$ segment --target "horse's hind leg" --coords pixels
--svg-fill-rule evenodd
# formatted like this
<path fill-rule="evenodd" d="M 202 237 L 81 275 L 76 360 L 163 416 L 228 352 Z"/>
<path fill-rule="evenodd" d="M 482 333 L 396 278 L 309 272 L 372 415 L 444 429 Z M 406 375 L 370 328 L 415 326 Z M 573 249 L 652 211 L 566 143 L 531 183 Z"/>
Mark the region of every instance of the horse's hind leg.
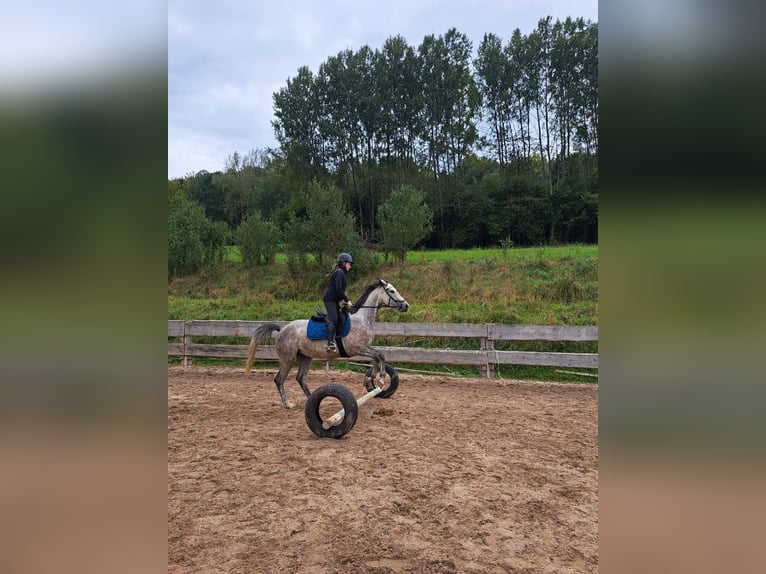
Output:
<path fill-rule="evenodd" d="M 280 363 L 280 368 L 274 380 L 278 390 L 283 405 L 287 410 L 295 406 L 294 404 L 288 401 L 284 387 L 284 382 L 288 374 L 292 367 L 292 361 Z"/>
<path fill-rule="evenodd" d="M 298 372 L 296 378 L 302 389 L 304 393 L 307 397 L 311 394 L 306 383 L 305 378 L 311 364 L 312 358 L 302 354 L 298 353 L 297 357 L 298 367 Z"/>
<path fill-rule="evenodd" d="M 374 379 L 378 378 L 381 385 L 385 385 L 385 377 L 386 373 L 385 366 L 385 358 L 383 354 L 376 350 L 368 346 L 361 355 L 369 357 L 372 359 L 372 366 L 369 372 L 370 377 L 365 379 L 365 387 L 367 391 L 372 391 L 375 387 Z"/>

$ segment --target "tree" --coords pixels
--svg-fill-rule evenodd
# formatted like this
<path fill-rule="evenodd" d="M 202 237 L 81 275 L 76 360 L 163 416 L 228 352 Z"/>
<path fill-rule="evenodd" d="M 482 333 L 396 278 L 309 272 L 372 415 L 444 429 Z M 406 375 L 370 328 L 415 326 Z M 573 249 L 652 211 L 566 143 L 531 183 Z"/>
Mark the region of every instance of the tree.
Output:
<path fill-rule="evenodd" d="M 260 212 L 256 211 L 243 220 L 236 232 L 236 239 L 245 264 L 251 267 L 268 264 L 273 261 L 279 245 L 279 234 L 277 228 L 270 221 L 265 221 Z"/>
<path fill-rule="evenodd" d="M 410 185 L 404 185 L 396 188 L 385 202 L 380 206 L 377 217 L 383 239 L 383 243 L 387 253 L 392 253 L 402 264 L 405 260 L 407 251 L 412 248 L 432 231 L 432 212 L 425 202 L 425 197 L 423 193 Z"/>
<path fill-rule="evenodd" d="M 529 83 L 529 95 L 532 99 L 536 110 L 539 152 L 544 170 L 543 175 L 549 194 L 552 194 L 551 152 L 553 145 L 551 141 L 553 117 L 553 107 L 551 96 L 553 83 L 550 59 L 552 36 L 551 16 L 539 20 L 537 28 L 527 39 L 529 75 L 527 79 Z"/>
<path fill-rule="evenodd" d="M 346 250 L 350 240 L 358 237 L 354 224 L 353 216 L 348 212 L 343 202 L 340 190 L 334 185 L 324 186 L 315 181 L 309 185 L 304 197 L 306 217 L 301 218 L 292 216 L 285 226 L 285 239 L 288 256 L 302 262 L 307 254 L 313 254 L 321 266 L 328 256 L 334 260 L 338 253 Z"/>
<path fill-rule="evenodd" d="M 222 259 L 227 229 L 225 222 L 211 222 L 205 216 L 204 208 L 199 204 L 191 200 L 180 191 L 171 189 L 168 197 L 169 201 L 168 218 L 168 277 L 194 273 L 206 266 L 210 266 Z"/>
<path fill-rule="evenodd" d="M 448 196 L 449 191 L 455 191 L 454 185 L 449 185 L 448 175 L 457 176 L 458 167 L 477 140 L 476 120 L 478 115 L 481 98 L 470 70 L 471 41 L 452 27 L 444 36 L 427 35 L 418 48 L 420 63 L 420 82 L 423 87 L 423 129 L 420 135 L 427 151 L 428 166 L 433 175 L 437 220 L 437 236 L 439 247 L 443 246 L 446 228 L 445 215 L 448 203 L 454 199 Z"/>
<path fill-rule="evenodd" d="M 377 70 L 383 118 L 382 127 L 382 136 L 386 150 L 387 157 L 395 157 L 402 166 L 408 161 L 414 161 L 415 142 L 417 133 L 421 130 L 419 113 L 422 107 L 422 95 L 418 80 L 418 62 L 414 49 L 408 45 L 403 37 L 395 36 L 387 39 L 377 61 Z"/>
<path fill-rule="evenodd" d="M 490 126 L 491 133 L 490 148 L 494 150 L 498 161 L 501 166 L 509 164 L 512 135 L 511 127 L 510 100 L 512 93 L 512 80 L 510 72 L 510 63 L 503 51 L 501 39 L 493 34 L 486 34 L 479 47 L 477 57 L 474 61 L 474 66 L 476 70 L 477 86 L 482 97 L 484 113 Z"/>
<path fill-rule="evenodd" d="M 367 46 L 345 49 L 323 61 L 316 75 L 305 66 L 273 95 L 274 111 L 273 128 L 280 148 L 260 155 L 230 157 L 223 171 L 184 181 L 184 191 L 205 206 L 207 218 L 226 221 L 232 229 L 256 210 L 284 233 L 289 252 L 320 257 L 343 250 L 355 240 L 363 245 L 381 239 L 378 215 L 382 203 L 397 186 L 410 185 L 424 193 L 436 230 L 420 242 L 429 247 L 490 245 L 510 237 L 518 246 L 579 237 L 597 237 L 598 153 L 598 24 L 570 18 L 560 23 L 548 15 L 526 36 L 517 27 L 506 44 L 494 34 L 486 34 L 472 60 L 472 42 L 453 27 L 444 34 L 428 35 L 411 47 L 401 35 L 388 38 L 380 50 Z M 351 228 L 340 227 L 326 210 L 329 205 Z M 334 184 L 339 192 L 338 200 L 323 197 Z M 472 163 L 476 157 L 489 160 L 477 171 Z M 322 236 L 341 229 L 336 238 Z"/>
<path fill-rule="evenodd" d="M 276 138 L 293 169 L 309 177 L 322 172 L 324 168 L 322 150 L 323 146 L 320 135 L 318 118 L 320 107 L 315 78 L 312 72 L 305 66 L 301 66 L 295 78 L 288 78 L 286 87 L 273 94 L 275 120 L 271 121 Z"/>
<path fill-rule="evenodd" d="M 212 221 L 226 221 L 225 200 L 222 189 L 216 185 L 215 179 L 219 173 L 213 174 L 203 170 L 183 180 L 183 185 L 184 193 L 191 199 L 202 205 L 205 210 L 205 216 Z"/>
<path fill-rule="evenodd" d="M 359 210 L 359 229 L 365 231 L 364 205 L 370 214 L 375 210 L 376 189 L 373 184 L 372 171 L 379 159 L 379 143 L 383 126 L 376 68 L 378 53 L 364 45 L 359 51 L 346 50 L 322 64 L 318 75 L 317 90 L 322 106 L 320 126 L 323 141 L 327 142 L 327 153 L 329 165 L 350 176 L 349 204 L 353 203 L 356 198 Z M 369 236 L 374 234 L 374 220 L 369 216 Z M 366 168 L 361 171 L 362 164 Z M 364 179 L 366 188 L 362 185 Z"/>

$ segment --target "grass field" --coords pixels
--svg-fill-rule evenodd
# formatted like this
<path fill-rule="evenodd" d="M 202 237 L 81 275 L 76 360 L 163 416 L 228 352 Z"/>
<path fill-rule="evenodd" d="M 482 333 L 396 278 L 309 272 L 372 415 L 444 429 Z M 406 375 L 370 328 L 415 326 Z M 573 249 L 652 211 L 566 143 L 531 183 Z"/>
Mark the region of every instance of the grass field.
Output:
<path fill-rule="evenodd" d="M 381 259 L 355 266 L 349 275 L 348 291 L 353 300 L 369 283 L 382 277 L 393 283 L 412 305 L 407 315 L 382 310 L 378 318 L 382 321 L 551 325 L 598 325 L 598 248 L 589 244 L 557 247 L 428 251 L 410 252 L 404 265 Z M 236 248 L 230 248 L 225 268 L 170 281 L 168 288 L 168 319 L 269 320 L 289 320 L 305 318 L 322 306 L 321 299 L 327 271 L 310 262 L 298 273 L 292 272 L 283 256 L 278 256 L 273 264 L 253 269 L 243 267 Z M 556 369 L 513 366 L 504 366 L 499 375 L 505 377 L 594 382 L 593 378 L 558 373 Z M 597 343 L 508 342 L 502 350 L 597 352 Z M 478 348 L 478 341 L 450 339 L 443 341 L 417 341 L 418 346 L 434 345 L 455 348 Z M 450 372 L 475 376 L 477 368 L 449 368 Z M 376 345 L 414 344 L 393 339 L 376 340 Z M 431 369 L 444 371 L 446 367 L 435 365 Z"/>
<path fill-rule="evenodd" d="M 597 247 L 592 245 L 573 245 L 550 247 L 517 248 L 467 249 L 429 250 L 410 251 L 405 259 L 408 263 L 428 261 L 461 260 L 467 260 L 485 258 L 495 258 L 510 259 L 536 257 L 554 258 L 569 257 L 567 256 L 590 259 L 597 258 Z M 226 255 L 228 263 L 241 264 L 242 258 L 238 246 L 226 246 Z M 276 263 L 286 263 L 287 259 L 284 254 L 277 254 Z"/>

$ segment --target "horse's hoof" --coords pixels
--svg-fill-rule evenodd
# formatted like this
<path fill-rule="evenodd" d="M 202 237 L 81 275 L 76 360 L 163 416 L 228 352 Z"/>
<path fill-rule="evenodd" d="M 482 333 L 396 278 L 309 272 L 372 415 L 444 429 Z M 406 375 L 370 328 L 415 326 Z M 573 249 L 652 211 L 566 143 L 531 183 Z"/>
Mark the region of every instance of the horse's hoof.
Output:
<path fill-rule="evenodd" d="M 295 404 L 291 402 L 288 402 L 284 404 L 284 407 L 287 409 L 291 409 L 295 407 Z"/>
<path fill-rule="evenodd" d="M 379 398 L 390 398 L 396 391 L 399 384 L 399 376 L 396 369 L 387 364 L 385 366 L 385 373 L 374 373 L 372 367 L 367 371 L 365 377 L 365 385 L 369 390 L 373 390 L 377 387 L 383 390 L 376 396 Z M 390 381 L 387 380 L 387 376 Z"/>

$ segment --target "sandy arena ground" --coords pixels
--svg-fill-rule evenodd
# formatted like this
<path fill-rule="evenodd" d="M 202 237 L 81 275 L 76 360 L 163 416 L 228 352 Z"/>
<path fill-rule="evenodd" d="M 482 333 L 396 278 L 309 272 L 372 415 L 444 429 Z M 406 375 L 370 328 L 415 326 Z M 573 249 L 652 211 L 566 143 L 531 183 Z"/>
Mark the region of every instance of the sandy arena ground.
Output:
<path fill-rule="evenodd" d="M 598 570 L 598 386 L 455 378 L 400 373 L 400 387 L 390 399 L 373 399 L 361 407 L 355 428 L 342 439 L 319 439 L 304 422 L 304 399 L 291 371 L 285 386 L 289 399 L 298 405 L 292 411 L 282 408 L 273 380 L 275 370 L 254 371 L 246 376 L 241 368 L 168 366 L 168 573 L 502 573 L 592 573 Z M 359 398 L 364 392 L 361 373 L 323 370 L 317 362 L 307 378 L 310 389 L 332 382 L 344 384 Z"/>

